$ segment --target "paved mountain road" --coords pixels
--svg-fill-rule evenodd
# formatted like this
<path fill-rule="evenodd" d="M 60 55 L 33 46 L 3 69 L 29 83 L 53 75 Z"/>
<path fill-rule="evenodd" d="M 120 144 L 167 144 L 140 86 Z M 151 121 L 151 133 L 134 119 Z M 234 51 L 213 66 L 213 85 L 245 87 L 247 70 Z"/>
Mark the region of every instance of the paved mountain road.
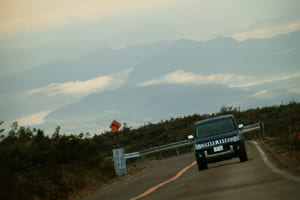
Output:
<path fill-rule="evenodd" d="M 238 158 L 220 162 L 209 164 L 207 170 L 198 172 L 196 164 L 183 173 L 180 177 L 173 181 L 166 184 L 155 191 L 141 198 L 143 200 L 163 200 L 170 199 L 174 200 L 185 199 L 195 200 L 206 199 L 231 199 L 229 200 L 238 199 L 261 199 L 265 200 L 270 199 L 274 200 L 289 199 L 300 200 L 300 183 L 286 178 L 279 174 L 273 172 L 264 162 L 260 154 L 255 145 L 251 143 L 247 143 L 247 147 L 249 162 L 240 163 Z M 137 174 L 115 183 L 91 194 L 83 198 L 85 200 L 101 200 L 105 199 L 114 200 L 124 200 L 136 197 L 151 188 L 174 177 L 179 171 L 183 169 L 194 161 L 194 153 L 189 153 L 184 155 L 163 160 L 155 161 L 146 164 L 146 168 Z"/>

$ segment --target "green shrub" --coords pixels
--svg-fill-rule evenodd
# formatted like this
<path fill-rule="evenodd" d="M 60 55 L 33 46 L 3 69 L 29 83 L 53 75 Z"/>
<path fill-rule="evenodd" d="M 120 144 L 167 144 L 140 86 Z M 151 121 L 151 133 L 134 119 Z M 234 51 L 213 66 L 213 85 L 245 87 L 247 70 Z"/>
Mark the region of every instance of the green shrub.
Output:
<path fill-rule="evenodd" d="M 274 144 L 278 147 L 289 151 L 293 150 L 294 151 L 300 151 L 300 141 L 299 136 L 295 133 L 293 134 L 284 134 L 274 140 Z"/>

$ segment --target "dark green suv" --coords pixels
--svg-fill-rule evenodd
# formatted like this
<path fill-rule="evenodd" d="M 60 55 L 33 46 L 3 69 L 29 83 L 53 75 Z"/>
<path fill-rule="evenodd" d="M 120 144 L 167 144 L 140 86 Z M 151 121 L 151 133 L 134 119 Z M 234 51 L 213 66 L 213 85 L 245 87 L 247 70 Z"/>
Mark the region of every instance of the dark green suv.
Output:
<path fill-rule="evenodd" d="M 207 163 L 215 162 L 223 160 L 230 159 L 234 157 L 239 157 L 241 163 L 248 160 L 244 140 L 242 136 L 241 130 L 243 127 L 242 123 L 238 126 L 235 119 L 233 115 L 225 115 L 222 116 L 211 118 L 205 120 L 199 121 L 194 124 L 194 134 L 188 137 L 194 140 L 194 150 L 199 170 L 207 169 Z"/>

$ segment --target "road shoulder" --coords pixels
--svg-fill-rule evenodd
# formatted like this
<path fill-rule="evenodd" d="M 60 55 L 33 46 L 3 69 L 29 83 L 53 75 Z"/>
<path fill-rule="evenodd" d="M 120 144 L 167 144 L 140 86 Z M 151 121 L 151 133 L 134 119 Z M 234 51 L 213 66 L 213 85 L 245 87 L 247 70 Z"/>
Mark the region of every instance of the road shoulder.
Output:
<path fill-rule="evenodd" d="M 278 161 L 274 155 L 272 156 L 270 147 L 267 151 L 267 147 L 265 150 L 265 146 L 260 142 L 260 143 L 256 141 L 249 141 L 254 145 L 255 145 L 262 159 L 267 166 L 275 173 L 279 174 L 284 177 L 295 182 L 300 183 L 300 175 L 299 171 L 296 171 L 292 169 L 284 167 L 281 162 Z"/>

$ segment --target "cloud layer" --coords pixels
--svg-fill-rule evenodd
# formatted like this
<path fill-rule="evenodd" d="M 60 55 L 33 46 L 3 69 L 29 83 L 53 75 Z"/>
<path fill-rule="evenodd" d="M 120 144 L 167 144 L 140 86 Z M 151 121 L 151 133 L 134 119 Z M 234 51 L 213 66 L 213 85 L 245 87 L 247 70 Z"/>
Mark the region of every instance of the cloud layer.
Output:
<path fill-rule="evenodd" d="M 247 81 L 249 81 L 253 80 L 253 78 L 249 76 L 247 76 L 235 74 L 227 73 L 229 74 L 213 74 L 205 76 L 205 75 L 198 74 L 191 72 L 186 72 L 183 70 L 177 70 L 175 71 L 170 73 L 160 78 L 147 81 L 138 84 L 138 86 L 147 86 L 161 84 L 189 84 L 198 85 L 215 84 L 219 84 L 228 85 L 244 83 Z"/>
<path fill-rule="evenodd" d="M 44 122 L 44 118 L 52 111 L 50 110 L 45 110 L 47 111 L 43 111 L 36 113 L 31 114 L 22 118 L 18 120 L 17 120 L 21 126 L 30 125 L 39 125 L 43 123 Z"/>
<path fill-rule="evenodd" d="M 82 81 L 76 81 L 64 83 L 53 83 L 41 88 L 34 89 L 26 92 L 26 93 L 30 95 L 38 93 L 45 93 L 50 96 L 58 95 L 63 94 L 76 95 L 81 94 L 79 95 L 84 95 L 92 93 L 102 88 L 104 88 L 108 86 L 111 82 L 112 81 L 112 77 L 108 76 L 101 76 L 90 80 Z"/>
<path fill-rule="evenodd" d="M 266 90 L 262 90 L 260 91 L 259 91 L 256 93 L 251 96 L 253 97 L 265 97 L 267 95 L 268 91 Z"/>
<path fill-rule="evenodd" d="M 253 86 L 265 84 L 275 82 L 287 80 L 295 78 L 299 78 L 300 76 L 300 72 L 294 72 L 296 73 L 283 75 L 272 77 L 267 78 L 260 80 L 254 79 L 243 84 L 236 84 L 229 86 L 232 87 L 253 87 Z"/>
<path fill-rule="evenodd" d="M 52 83 L 48 85 L 43 87 L 30 90 L 25 92 L 28 95 L 32 95 L 36 94 L 41 93 L 45 94 L 49 96 L 64 95 L 73 95 L 82 97 L 93 93 L 102 91 L 109 88 L 114 88 L 119 86 L 123 84 L 127 78 L 129 74 L 133 69 L 131 67 L 130 69 L 124 70 L 117 74 L 109 76 L 100 76 L 89 80 L 81 81 L 75 81 L 63 83 Z"/>
<path fill-rule="evenodd" d="M 177 70 L 167 74 L 157 79 L 154 79 L 136 84 L 142 87 L 161 84 L 182 84 L 199 85 L 216 84 L 220 84 L 225 85 L 231 88 L 247 88 L 265 84 L 292 79 L 300 77 L 300 72 L 273 77 L 268 77 L 257 79 L 259 78 L 243 75 L 230 73 L 220 74 L 203 75 L 191 72 L 186 72 L 183 70 Z M 263 92 L 252 95 L 255 97 L 260 96 L 268 91 L 263 90 Z"/>

